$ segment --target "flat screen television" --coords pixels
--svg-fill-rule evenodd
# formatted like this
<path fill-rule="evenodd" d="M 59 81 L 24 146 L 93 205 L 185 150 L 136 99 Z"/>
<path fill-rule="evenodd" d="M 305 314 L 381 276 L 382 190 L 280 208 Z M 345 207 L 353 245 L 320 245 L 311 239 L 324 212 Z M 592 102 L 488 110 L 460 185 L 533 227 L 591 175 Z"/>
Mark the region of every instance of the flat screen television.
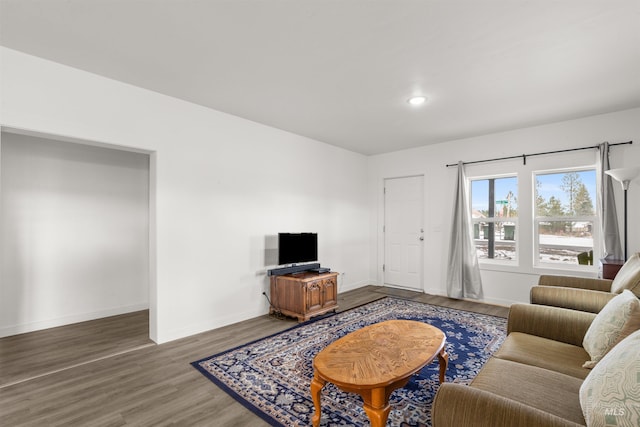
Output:
<path fill-rule="evenodd" d="M 279 265 L 291 264 L 315 261 L 318 261 L 317 238 L 317 233 L 278 233 L 278 261 Z"/>

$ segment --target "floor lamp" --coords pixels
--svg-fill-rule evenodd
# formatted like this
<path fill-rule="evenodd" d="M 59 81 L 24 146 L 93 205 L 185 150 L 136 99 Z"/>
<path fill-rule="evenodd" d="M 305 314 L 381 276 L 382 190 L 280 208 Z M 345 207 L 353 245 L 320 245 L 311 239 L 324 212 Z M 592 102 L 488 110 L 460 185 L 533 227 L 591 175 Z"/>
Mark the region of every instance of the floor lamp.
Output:
<path fill-rule="evenodd" d="M 630 182 L 637 177 L 640 173 L 640 167 L 635 167 L 633 168 L 625 168 L 613 169 L 605 171 L 605 173 L 621 183 L 623 188 L 624 194 L 624 261 L 628 260 L 627 259 L 628 237 L 627 236 L 627 193 L 629 186 Z"/>

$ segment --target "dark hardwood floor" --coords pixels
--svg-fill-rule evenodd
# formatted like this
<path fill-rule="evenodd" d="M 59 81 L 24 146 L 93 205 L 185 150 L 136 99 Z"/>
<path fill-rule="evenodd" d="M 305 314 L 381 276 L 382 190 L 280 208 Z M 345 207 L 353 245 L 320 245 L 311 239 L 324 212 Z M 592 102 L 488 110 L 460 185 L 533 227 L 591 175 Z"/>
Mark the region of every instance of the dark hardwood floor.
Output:
<path fill-rule="evenodd" d="M 136 350 L 145 346 L 155 346 L 154 342 L 148 338 L 149 332 L 148 310 L 95 320 L 8 337 L 0 339 L 0 387 L 45 375 L 58 370 L 108 357 L 119 353 Z"/>
<path fill-rule="evenodd" d="M 295 319 L 280 320 L 267 315 L 157 346 L 148 339 L 148 311 L 135 313 L 0 339 L 0 426 L 7 426 L 230 426 L 264 426 L 268 425 L 192 368 L 191 362 L 296 325 Z M 508 307 L 452 299 L 388 287 L 368 286 L 339 294 L 340 312 L 388 295 L 470 311 L 504 317 L 508 315 Z"/>

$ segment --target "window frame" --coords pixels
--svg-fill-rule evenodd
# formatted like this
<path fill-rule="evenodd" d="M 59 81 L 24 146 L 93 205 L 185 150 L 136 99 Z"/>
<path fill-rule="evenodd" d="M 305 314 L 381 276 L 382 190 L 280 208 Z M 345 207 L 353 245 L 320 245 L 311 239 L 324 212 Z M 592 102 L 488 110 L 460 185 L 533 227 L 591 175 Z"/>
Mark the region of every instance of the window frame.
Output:
<path fill-rule="evenodd" d="M 531 172 L 531 190 L 532 204 L 531 208 L 532 222 L 531 221 L 532 228 L 531 232 L 533 246 L 532 261 L 532 266 L 535 271 L 546 270 L 560 270 L 565 271 L 590 273 L 597 272 L 598 268 L 598 264 L 597 260 L 601 258 L 601 225 L 600 216 L 597 208 L 601 197 L 596 164 L 565 168 L 558 168 L 539 170 L 535 170 Z M 536 200 L 537 194 L 537 177 L 540 175 L 561 174 L 575 172 L 583 172 L 585 171 L 594 171 L 596 174 L 596 182 L 594 206 L 594 214 L 591 216 L 582 215 L 570 216 L 555 216 L 551 217 L 543 216 L 538 216 Z M 590 222 L 594 225 L 592 226 L 593 254 L 593 261 L 592 265 L 571 264 L 543 262 L 540 259 L 540 241 L 539 226 L 541 222 Z"/>
<path fill-rule="evenodd" d="M 513 259 L 478 258 L 478 262 L 481 267 L 494 266 L 514 267 L 519 267 L 520 263 L 520 241 L 519 237 L 520 231 L 519 223 L 520 209 L 520 205 L 518 202 L 518 216 L 514 217 L 509 217 L 506 221 L 500 217 L 482 218 L 473 219 L 473 200 L 472 185 L 473 181 L 482 181 L 492 179 L 516 178 L 516 191 L 515 198 L 519 197 L 520 178 L 518 172 L 509 172 L 511 173 L 479 175 L 480 176 L 467 177 L 468 199 L 469 206 L 470 224 L 471 228 L 470 232 L 473 237 L 473 228 L 476 223 L 484 222 L 488 223 L 505 222 L 510 222 L 514 223 L 515 228 L 514 233 L 514 247 L 515 255 Z M 476 247 L 474 241 L 474 248 Z"/>

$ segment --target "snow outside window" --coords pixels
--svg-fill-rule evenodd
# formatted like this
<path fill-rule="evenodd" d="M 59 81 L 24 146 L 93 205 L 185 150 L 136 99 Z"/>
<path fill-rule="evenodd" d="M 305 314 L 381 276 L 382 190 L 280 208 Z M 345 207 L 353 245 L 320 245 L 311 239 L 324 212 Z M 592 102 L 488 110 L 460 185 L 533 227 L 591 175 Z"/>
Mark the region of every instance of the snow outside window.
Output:
<path fill-rule="evenodd" d="M 473 236 L 479 262 L 498 262 L 512 264 L 517 262 L 518 211 L 517 194 L 517 176 L 495 177 L 471 180 L 471 209 L 473 229 Z"/>
<path fill-rule="evenodd" d="M 591 169 L 554 172 L 534 173 L 535 190 L 534 217 L 534 245 L 535 265 L 540 266 L 574 266 L 578 268 L 592 269 L 594 255 L 594 244 L 598 226 L 596 211 L 596 169 Z"/>

